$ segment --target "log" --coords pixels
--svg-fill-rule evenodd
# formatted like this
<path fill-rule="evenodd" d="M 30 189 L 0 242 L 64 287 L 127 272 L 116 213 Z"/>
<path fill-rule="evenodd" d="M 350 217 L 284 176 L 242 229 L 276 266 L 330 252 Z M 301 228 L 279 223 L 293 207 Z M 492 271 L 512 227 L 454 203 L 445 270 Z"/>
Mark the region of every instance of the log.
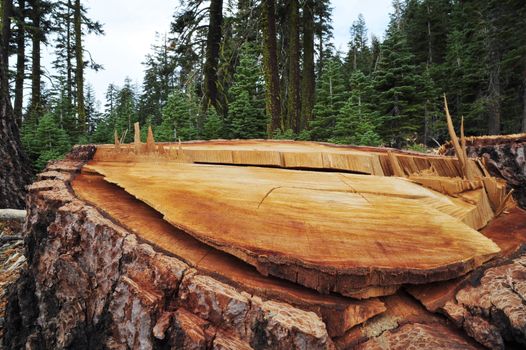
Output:
<path fill-rule="evenodd" d="M 0 209 L 0 220 L 11 220 L 24 221 L 26 216 L 26 212 L 25 210 L 13 209 Z"/>
<path fill-rule="evenodd" d="M 180 259 L 186 263 L 202 272 L 254 294 L 270 299 L 277 299 L 308 310 L 318 313 L 326 323 L 329 335 L 334 336 L 341 335 L 350 328 L 386 310 L 383 303 L 375 298 L 361 301 L 329 295 L 321 295 L 313 291 L 285 281 L 260 275 L 253 267 L 230 255 L 212 248 L 197 240 L 164 221 L 161 214 L 136 199 L 118 187 L 103 180 L 101 176 L 85 174 L 81 174 L 72 182 L 72 186 L 77 196 L 83 200 L 94 205 L 114 220 L 136 234 L 139 238 Z"/>
<path fill-rule="evenodd" d="M 134 163 L 93 161 L 83 168 L 104 175 L 105 180 L 116 184 L 163 214 L 167 221 L 203 242 L 237 257 L 256 267 L 264 275 L 273 275 L 327 293 L 331 291 L 351 296 L 362 288 L 395 286 L 405 283 L 425 283 L 453 278 L 466 273 L 498 253 L 499 249 L 495 244 L 450 214 L 473 204 L 450 201 L 449 197 L 432 192 L 422 187 L 400 178 L 262 168 L 202 165 L 166 161 L 161 163 L 144 159 Z"/>

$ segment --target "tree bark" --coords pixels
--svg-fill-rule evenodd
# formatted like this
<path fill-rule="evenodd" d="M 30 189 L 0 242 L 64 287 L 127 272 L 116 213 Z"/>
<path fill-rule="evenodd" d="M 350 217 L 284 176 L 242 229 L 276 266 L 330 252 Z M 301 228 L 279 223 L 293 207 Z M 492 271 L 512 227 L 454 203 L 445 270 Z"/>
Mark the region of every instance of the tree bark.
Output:
<path fill-rule="evenodd" d="M 18 11 L 17 16 L 18 20 L 16 41 L 17 45 L 17 58 L 16 69 L 15 88 L 14 111 L 14 115 L 19 126 L 22 124 L 23 91 L 24 87 L 25 69 L 25 0 L 19 0 Z"/>
<path fill-rule="evenodd" d="M 11 35 L 11 29 L 10 29 L 12 13 L 12 0 L 2 0 L 2 34 L 1 32 L 2 38 L 2 43 L 1 41 L 2 50 L 4 50 L 3 60 L 3 64 L 8 70 L 9 65 L 8 61 L 9 55 L 9 42 Z"/>
<path fill-rule="evenodd" d="M 287 107 L 288 123 L 294 132 L 299 132 L 300 122 L 300 60 L 299 37 L 299 9 L 298 0 L 289 0 L 289 48 L 288 52 L 289 56 L 288 85 Z"/>
<path fill-rule="evenodd" d="M 214 107 L 217 105 L 217 70 L 221 37 L 222 37 L 222 32 L 221 30 L 223 17 L 222 12 L 223 0 L 211 0 L 210 4 L 209 23 L 207 37 L 206 58 L 204 68 L 204 79 L 205 83 L 204 90 L 204 110 L 206 111 L 211 103 Z"/>
<path fill-rule="evenodd" d="M 80 0 L 75 0 L 74 15 L 75 48 L 76 63 L 75 78 L 76 86 L 77 110 L 78 122 L 80 127 L 79 128 L 81 135 L 85 134 L 87 125 L 85 104 L 84 99 L 84 78 L 83 74 L 84 70 L 84 66 L 82 42 L 82 28 L 81 5 Z"/>
<path fill-rule="evenodd" d="M 264 73 L 266 85 L 266 110 L 271 119 L 269 127 L 269 138 L 277 130 L 281 130 L 281 117 L 280 86 L 279 84 L 276 33 L 275 4 L 275 0 L 264 0 L 262 5 L 263 7 L 263 57 Z"/>
<path fill-rule="evenodd" d="M 72 75 L 73 68 L 72 63 L 73 57 L 72 59 L 71 28 L 71 14 L 72 4 L 71 0 L 68 0 L 67 4 L 66 35 L 66 70 L 66 90 L 68 105 L 68 113 L 73 103 L 73 99 L 72 86 L 74 85 Z"/>
<path fill-rule="evenodd" d="M 312 118 L 312 112 L 314 104 L 315 92 L 314 52 L 314 18 L 313 14 L 314 0 L 309 0 L 305 2 L 303 10 L 303 62 L 301 108 L 301 119 L 300 130 L 305 129 Z"/>
<path fill-rule="evenodd" d="M 523 74 L 523 92 L 522 90 L 523 98 L 523 104 L 522 121 L 522 125 L 521 132 L 526 133 L 526 68 Z"/>
<path fill-rule="evenodd" d="M 18 127 L 14 118 L 13 112 L 9 95 L 9 86 L 7 76 L 8 66 L 5 65 L 6 59 L 5 60 L 6 51 L 3 46 L 0 51 L 0 208 L 23 208 L 25 204 L 25 187 L 29 182 L 31 173 L 28 159 L 22 150 Z M 3 36 L 5 32 L 2 29 L 2 44 L 9 40 Z M 4 6 L 2 6 L 2 24 L 5 24 L 4 19 Z"/>
<path fill-rule="evenodd" d="M 32 3 L 31 19 L 32 25 L 32 67 L 31 102 L 29 110 L 31 115 L 38 116 L 41 109 L 41 47 L 40 47 L 42 39 L 41 16 L 41 7 L 40 0 L 33 0 Z"/>

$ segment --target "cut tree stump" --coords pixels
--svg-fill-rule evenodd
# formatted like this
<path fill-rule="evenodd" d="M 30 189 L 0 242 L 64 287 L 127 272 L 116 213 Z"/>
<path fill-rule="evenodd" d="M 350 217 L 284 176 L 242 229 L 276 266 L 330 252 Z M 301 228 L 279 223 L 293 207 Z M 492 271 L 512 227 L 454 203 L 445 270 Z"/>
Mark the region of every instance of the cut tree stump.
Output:
<path fill-rule="evenodd" d="M 449 279 L 462 275 L 485 262 L 499 252 L 498 246 L 462 221 L 473 210 L 483 218 L 468 220 L 469 224 L 485 223 L 494 216 L 489 205 L 482 205 L 487 198 L 483 190 L 455 198 L 427 189 L 404 178 L 255 167 L 193 164 L 181 158 L 171 160 L 164 154 L 139 153 L 135 157 L 127 151 L 122 151 L 122 146 L 110 159 L 110 150 L 103 148 L 84 169 L 104 176 L 106 181 L 114 183 L 164 215 L 168 222 L 206 244 L 230 254 L 256 267 L 261 274 L 279 277 L 325 293 L 334 292 L 349 296 L 390 294 L 403 283 L 419 284 Z M 257 151 L 252 158 L 253 163 L 272 155 L 279 142 L 269 142 L 270 149 Z M 361 154 L 358 160 L 375 156 L 369 152 L 352 150 Z M 319 145 L 332 151 L 335 147 Z M 197 143 L 203 149 L 207 143 Z"/>

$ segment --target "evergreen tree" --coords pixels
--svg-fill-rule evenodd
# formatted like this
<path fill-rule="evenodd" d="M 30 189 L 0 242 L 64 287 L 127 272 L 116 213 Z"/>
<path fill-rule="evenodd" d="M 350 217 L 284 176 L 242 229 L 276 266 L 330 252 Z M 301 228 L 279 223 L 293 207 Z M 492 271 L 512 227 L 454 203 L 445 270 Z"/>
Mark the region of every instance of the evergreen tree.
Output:
<path fill-rule="evenodd" d="M 337 119 L 337 115 L 347 100 L 348 94 L 345 85 L 345 80 L 342 72 L 343 68 L 343 64 L 338 56 L 333 56 L 325 62 L 318 84 L 316 103 L 314 107 L 314 118 L 310 125 L 310 137 L 314 140 L 325 141 L 333 137 Z"/>
<path fill-rule="evenodd" d="M 392 17 L 391 23 L 387 31 L 385 40 L 382 45 L 381 59 L 373 76 L 375 89 L 377 94 L 377 105 L 383 118 L 383 124 L 379 130 L 383 139 L 391 145 L 400 146 L 415 138 L 424 126 L 422 104 L 418 89 L 420 76 L 418 66 L 414 64 L 414 57 L 410 50 L 405 36 L 402 30 L 402 20 L 396 12 Z"/>
<path fill-rule="evenodd" d="M 357 70 L 351 75 L 351 94 L 344 106 L 340 109 L 334 131 L 334 137 L 331 142 L 362 145 L 377 146 L 383 142 L 376 131 L 376 129 L 380 123 L 380 116 L 374 112 L 371 97 L 373 94 L 373 87 L 371 82 L 361 71 Z"/>
<path fill-rule="evenodd" d="M 263 138 L 266 134 L 267 119 L 264 111 L 265 105 L 262 73 L 254 47 L 250 45 L 245 45 L 242 49 L 240 57 L 240 62 L 234 77 L 234 82 L 230 90 L 230 97 L 228 123 L 231 127 L 231 136 L 235 138 Z"/>
<path fill-rule="evenodd" d="M 184 140 L 189 140 L 196 139 L 198 135 L 197 128 L 197 118 L 199 111 L 199 106 L 197 102 L 196 97 L 191 94 L 186 94 L 182 91 L 176 90 L 169 97 L 167 103 L 162 112 L 162 122 L 157 129 L 157 139 L 160 141 L 169 141 L 173 142 L 179 139 Z"/>

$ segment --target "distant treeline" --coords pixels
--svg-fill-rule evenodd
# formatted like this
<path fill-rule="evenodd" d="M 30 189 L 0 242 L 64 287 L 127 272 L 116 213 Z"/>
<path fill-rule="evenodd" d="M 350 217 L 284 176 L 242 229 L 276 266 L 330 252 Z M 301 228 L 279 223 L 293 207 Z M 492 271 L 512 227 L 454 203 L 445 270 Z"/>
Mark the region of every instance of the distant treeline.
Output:
<path fill-rule="evenodd" d="M 288 138 L 360 144 L 405 147 L 417 144 L 432 146 L 447 139 L 441 96 L 446 92 L 453 116 L 464 116 L 467 135 L 526 132 L 526 3 L 522 0 L 394 0 L 389 26 L 381 39 L 368 33 L 365 19 L 361 15 L 351 24 L 348 48 L 345 52 L 337 52 L 332 43 L 331 1 L 298 0 L 224 1 L 186 0 L 178 5 L 168 32 L 159 36 L 144 60 L 145 75 L 139 88 L 127 79 L 122 86 L 108 86 L 103 110 L 97 110 L 92 89 L 84 86 L 83 68 L 100 68 L 82 46 L 83 35 L 90 33 L 102 34 L 100 23 L 88 19 L 80 0 L 47 2 L 18 0 L 13 3 L 11 20 L 12 40 L 7 44 L 17 61 L 13 76 L 15 111 L 22 121 L 24 143 L 38 166 L 67 150 L 70 144 L 82 142 L 113 142 L 114 129 L 131 141 L 133 122 L 152 126 L 157 140 L 165 141 L 219 138 Z M 31 97 L 26 111 L 20 109 L 20 80 L 25 81 L 23 50 L 29 42 L 31 49 Z M 51 43 L 56 49 L 53 76 L 41 79 L 39 43 Z"/>

